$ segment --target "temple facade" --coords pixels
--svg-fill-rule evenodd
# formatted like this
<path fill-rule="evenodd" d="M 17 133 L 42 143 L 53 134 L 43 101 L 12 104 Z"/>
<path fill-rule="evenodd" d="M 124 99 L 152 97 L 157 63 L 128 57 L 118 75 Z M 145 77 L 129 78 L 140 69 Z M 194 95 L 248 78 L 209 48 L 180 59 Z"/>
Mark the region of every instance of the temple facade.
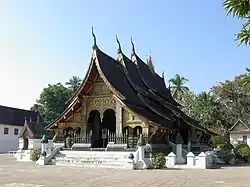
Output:
<path fill-rule="evenodd" d="M 132 148 L 136 145 L 139 135 L 142 134 L 147 142 L 151 144 L 169 144 L 169 142 L 175 142 L 175 138 L 177 134 L 181 134 L 184 145 L 190 142 L 197 143 L 206 143 L 213 133 L 202 127 L 194 120 L 181 111 L 180 106 L 172 97 L 170 89 L 166 87 L 164 77 L 159 75 L 155 72 L 151 56 L 145 63 L 138 57 L 135 51 L 134 45 L 131 39 L 132 49 L 131 59 L 123 54 L 119 41 L 117 38 L 118 47 L 116 60 L 100 50 L 96 43 L 96 38 L 93 32 L 94 43 L 90 63 L 85 77 L 80 87 L 68 102 L 68 106 L 64 112 L 52 123 L 45 128 L 48 130 L 54 129 L 55 135 L 53 141 L 63 141 L 70 137 L 72 143 L 91 143 L 91 147 L 96 148 L 105 148 L 110 141 L 119 144 L 127 144 L 127 148 Z"/>

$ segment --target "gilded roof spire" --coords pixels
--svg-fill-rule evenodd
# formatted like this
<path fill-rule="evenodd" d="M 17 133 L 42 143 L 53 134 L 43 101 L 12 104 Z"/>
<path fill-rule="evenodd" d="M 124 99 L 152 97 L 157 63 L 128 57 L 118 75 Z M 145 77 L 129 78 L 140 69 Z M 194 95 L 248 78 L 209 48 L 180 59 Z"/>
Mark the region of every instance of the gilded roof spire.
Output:
<path fill-rule="evenodd" d="M 131 38 L 131 42 L 132 48 L 132 52 L 131 56 L 135 55 L 135 49 L 132 37 Z"/>
<path fill-rule="evenodd" d="M 154 69 L 154 67 L 151 55 L 151 50 L 150 53 L 148 60 L 147 58 L 147 64 L 151 70 L 151 71 L 155 72 Z"/>
<path fill-rule="evenodd" d="M 162 77 L 164 80 L 164 69 L 162 73 Z"/>
<path fill-rule="evenodd" d="M 96 39 L 96 35 L 95 37 L 93 26 L 92 27 L 92 34 L 94 42 L 93 47 L 91 48 L 96 49 L 97 48 Z"/>
<path fill-rule="evenodd" d="M 117 34 L 116 36 L 116 40 L 118 44 L 117 54 L 118 52 L 118 54 L 122 53 L 121 47 Z"/>

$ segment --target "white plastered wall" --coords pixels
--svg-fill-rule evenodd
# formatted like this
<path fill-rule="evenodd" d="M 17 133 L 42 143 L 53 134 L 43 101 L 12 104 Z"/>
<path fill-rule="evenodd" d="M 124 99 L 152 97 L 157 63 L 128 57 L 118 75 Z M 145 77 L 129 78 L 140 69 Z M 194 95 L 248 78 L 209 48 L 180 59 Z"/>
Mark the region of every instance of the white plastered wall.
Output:
<path fill-rule="evenodd" d="M 237 146 L 239 141 L 243 141 L 243 136 L 247 136 L 247 143 L 250 147 L 250 134 L 245 133 L 241 133 L 237 134 L 238 133 L 232 133 L 234 134 L 230 134 L 230 142 L 233 146 Z"/>
<path fill-rule="evenodd" d="M 18 137 L 23 127 L 23 126 L 14 125 L 10 125 L 0 124 L 0 153 L 6 153 L 10 151 L 17 151 L 18 147 Z M 8 128 L 8 134 L 4 134 L 4 128 Z M 18 135 L 14 135 L 14 129 L 18 129 Z"/>

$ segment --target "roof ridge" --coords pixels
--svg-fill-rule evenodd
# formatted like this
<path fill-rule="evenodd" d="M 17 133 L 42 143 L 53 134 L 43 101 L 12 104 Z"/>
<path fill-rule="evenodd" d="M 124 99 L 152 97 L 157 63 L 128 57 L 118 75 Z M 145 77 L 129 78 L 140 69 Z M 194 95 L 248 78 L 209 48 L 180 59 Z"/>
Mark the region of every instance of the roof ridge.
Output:
<path fill-rule="evenodd" d="M 2 105 L 0 105 L 0 107 L 12 109 L 16 110 L 20 110 L 30 112 L 36 112 L 34 111 L 33 111 L 25 109 L 13 107 Z"/>

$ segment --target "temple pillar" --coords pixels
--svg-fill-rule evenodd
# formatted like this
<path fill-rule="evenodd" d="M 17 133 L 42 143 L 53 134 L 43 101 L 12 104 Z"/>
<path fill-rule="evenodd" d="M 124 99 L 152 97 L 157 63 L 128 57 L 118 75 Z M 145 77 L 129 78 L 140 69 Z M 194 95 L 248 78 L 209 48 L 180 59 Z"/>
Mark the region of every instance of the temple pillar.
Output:
<path fill-rule="evenodd" d="M 191 130 L 191 137 L 190 138 L 191 144 L 196 144 L 197 142 L 197 135 L 196 128 L 192 127 Z"/>
<path fill-rule="evenodd" d="M 116 116 L 116 134 L 121 135 L 122 135 L 122 107 L 119 102 L 116 102 L 116 110 L 115 108 L 116 112 L 115 110 Z"/>
<path fill-rule="evenodd" d="M 167 130 L 165 133 L 165 141 L 168 146 L 169 144 L 169 132 Z"/>
<path fill-rule="evenodd" d="M 87 109 L 87 99 L 85 98 L 83 99 L 82 110 L 82 118 L 83 122 L 81 128 L 81 134 L 79 135 L 84 136 L 86 135 L 86 134 L 88 122 Z"/>
<path fill-rule="evenodd" d="M 200 130 L 198 138 L 197 143 L 201 143 L 203 135 L 203 131 L 202 133 Z"/>
<path fill-rule="evenodd" d="M 142 129 L 142 133 L 144 136 L 148 136 L 148 128 L 144 127 Z"/>

